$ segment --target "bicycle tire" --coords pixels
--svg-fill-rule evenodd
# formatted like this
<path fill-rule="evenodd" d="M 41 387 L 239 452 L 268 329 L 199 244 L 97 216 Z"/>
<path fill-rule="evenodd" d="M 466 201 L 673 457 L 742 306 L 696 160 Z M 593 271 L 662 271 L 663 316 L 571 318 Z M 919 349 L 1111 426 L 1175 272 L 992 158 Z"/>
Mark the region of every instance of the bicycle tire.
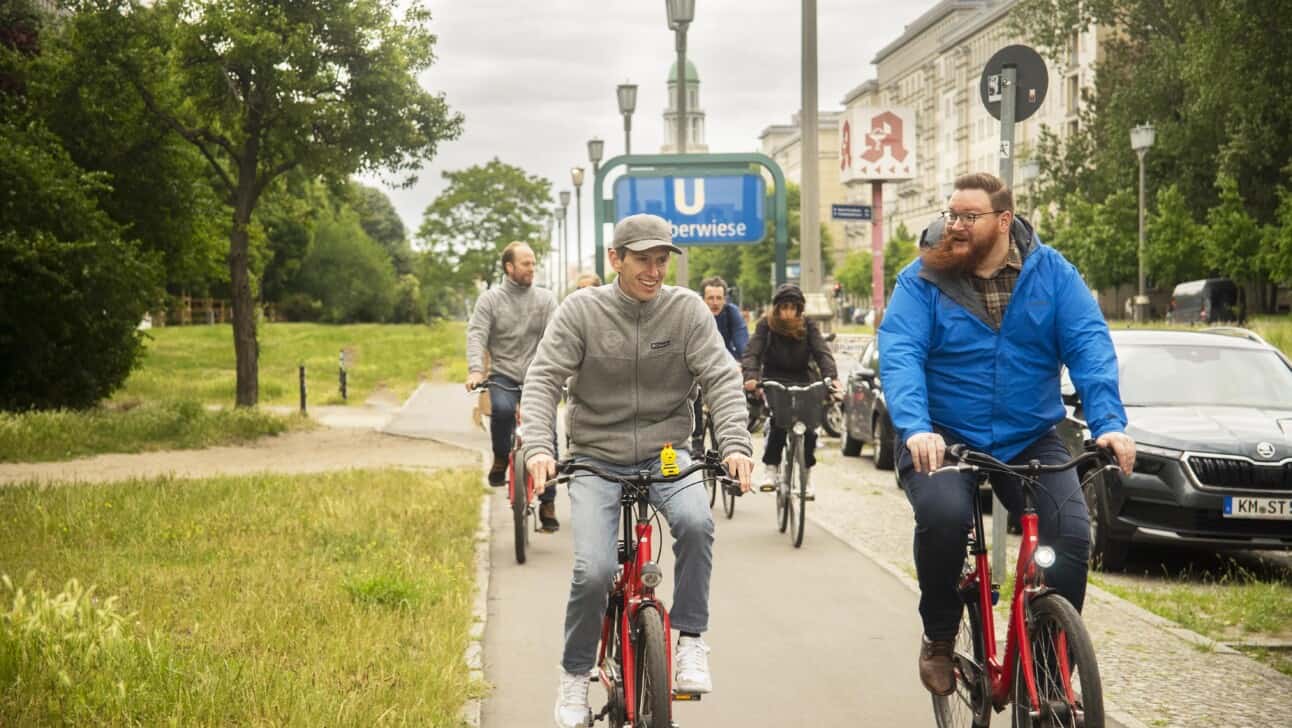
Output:
<path fill-rule="evenodd" d="M 932 695 L 932 701 L 936 724 L 940 728 L 989 728 L 991 720 L 992 710 L 989 679 L 984 668 L 986 651 L 983 636 L 983 623 L 975 589 L 965 600 L 965 611 L 960 624 L 953 655 L 956 666 L 956 692 L 948 696 Z"/>
<path fill-rule="evenodd" d="M 636 692 L 634 728 L 669 728 L 671 724 L 671 692 L 666 637 L 660 612 L 654 605 L 641 607 L 635 618 L 635 628 L 633 632 L 635 640 L 636 675 L 635 688 Z"/>
<path fill-rule="evenodd" d="M 792 457 L 784 457 L 782 464 L 778 468 L 778 478 L 776 492 L 777 520 L 778 529 L 779 533 L 785 533 L 788 527 L 789 520 L 788 503 L 788 483 L 790 482 Z M 786 456 L 792 456 L 792 452 L 787 452 Z"/>
<path fill-rule="evenodd" d="M 515 556 L 518 564 L 525 564 L 529 533 L 527 519 L 528 502 L 527 493 L 527 475 L 523 467 L 518 469 L 515 465 L 516 454 L 513 450 L 510 467 L 510 494 L 514 531 Z"/>
<path fill-rule="evenodd" d="M 1076 610 L 1062 595 L 1050 592 L 1031 600 L 1028 632 L 1032 655 L 1032 669 L 1036 680 L 1040 717 L 1034 720 L 1030 714 L 1032 708 L 1027 692 L 1021 657 L 1016 659 L 1011 699 L 1014 705 L 1012 724 L 1015 728 L 1035 728 L 1039 726 L 1104 728 L 1105 722 L 1101 680 L 1091 638 Z M 1057 659 L 1060 645 L 1066 643 L 1069 671 L 1068 679 L 1076 696 L 1075 702 L 1069 701 Z"/>
<path fill-rule="evenodd" d="M 794 548 L 800 548 L 804 539 L 806 506 L 807 500 L 806 493 L 810 474 L 805 464 L 805 445 L 797 441 L 799 436 L 794 436 L 796 440 L 796 445 L 794 449 L 794 463 L 797 476 L 797 483 L 790 481 L 791 486 L 789 496 L 790 500 L 791 536 Z M 797 498 L 797 508 L 793 501 Z"/>

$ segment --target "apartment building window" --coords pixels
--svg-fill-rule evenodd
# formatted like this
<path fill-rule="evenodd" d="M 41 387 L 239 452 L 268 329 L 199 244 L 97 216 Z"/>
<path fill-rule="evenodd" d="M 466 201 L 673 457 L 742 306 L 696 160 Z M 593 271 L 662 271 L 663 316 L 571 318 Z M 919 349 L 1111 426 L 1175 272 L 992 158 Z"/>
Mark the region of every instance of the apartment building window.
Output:
<path fill-rule="evenodd" d="M 1068 114 L 1073 114 L 1077 113 L 1079 106 L 1079 76 L 1073 75 L 1066 79 L 1066 109 Z"/>
<path fill-rule="evenodd" d="M 1068 60 L 1069 66 L 1075 66 L 1079 64 L 1079 57 L 1080 35 L 1079 31 L 1074 30 L 1071 34 L 1068 41 Z"/>

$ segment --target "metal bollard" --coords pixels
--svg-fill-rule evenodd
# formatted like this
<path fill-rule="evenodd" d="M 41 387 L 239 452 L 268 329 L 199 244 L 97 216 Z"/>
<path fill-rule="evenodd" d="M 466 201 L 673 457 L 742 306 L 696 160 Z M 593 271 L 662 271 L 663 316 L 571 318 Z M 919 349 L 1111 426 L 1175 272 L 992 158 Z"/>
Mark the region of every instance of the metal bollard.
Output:
<path fill-rule="evenodd" d="M 306 368 L 302 363 L 299 367 L 299 386 L 300 412 L 303 416 L 307 414 L 306 399 Z"/>
<path fill-rule="evenodd" d="M 345 365 L 345 352 L 343 348 L 339 355 L 339 383 L 340 393 L 343 400 L 347 400 L 347 373 Z"/>

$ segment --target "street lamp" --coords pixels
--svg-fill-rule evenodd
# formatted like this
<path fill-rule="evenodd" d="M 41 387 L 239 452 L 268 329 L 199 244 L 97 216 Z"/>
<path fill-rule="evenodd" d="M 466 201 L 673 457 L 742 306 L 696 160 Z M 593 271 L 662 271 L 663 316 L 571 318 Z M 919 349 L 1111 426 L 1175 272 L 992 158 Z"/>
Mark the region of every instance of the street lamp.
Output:
<path fill-rule="evenodd" d="M 635 110 L 637 91 L 637 85 L 626 83 L 617 86 L 617 97 L 619 110 L 624 120 L 625 154 L 631 154 L 631 117 Z"/>
<path fill-rule="evenodd" d="M 576 208 L 576 270 L 582 270 L 582 256 L 581 231 L 582 227 L 581 206 L 581 187 L 584 176 L 584 168 L 576 166 L 571 169 L 571 175 L 573 184 L 575 188 Z"/>
<path fill-rule="evenodd" d="M 1131 129 L 1131 146 L 1138 156 L 1139 174 L 1138 244 L 1138 294 L 1135 301 L 1134 316 L 1136 322 L 1143 322 L 1146 318 L 1148 299 L 1146 293 L 1146 281 L 1144 261 L 1145 247 L 1145 175 L 1144 160 L 1147 152 L 1155 143 L 1155 128 L 1150 124 L 1146 123 Z"/>
<path fill-rule="evenodd" d="M 669 27 L 675 31 L 677 61 L 677 154 L 685 154 L 687 146 L 687 80 L 686 57 L 686 36 L 689 25 L 694 20 L 695 0 L 665 0 Z"/>
<path fill-rule="evenodd" d="M 564 292 L 568 284 L 568 217 L 567 212 L 571 194 L 568 190 L 561 190 L 559 196 L 561 207 L 561 220 L 562 224 L 561 241 L 562 256 L 563 260 L 560 271 L 561 285 L 561 291 Z"/>

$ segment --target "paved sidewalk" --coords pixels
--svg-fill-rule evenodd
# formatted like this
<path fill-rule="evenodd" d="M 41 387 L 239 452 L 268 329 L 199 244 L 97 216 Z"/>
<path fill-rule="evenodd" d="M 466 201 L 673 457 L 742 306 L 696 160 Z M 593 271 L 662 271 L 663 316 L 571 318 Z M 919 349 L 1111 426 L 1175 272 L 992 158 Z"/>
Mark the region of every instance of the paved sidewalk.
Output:
<path fill-rule="evenodd" d="M 1292 724 L 1292 678 L 1226 647 L 1191 633 L 1138 607 L 1091 586 L 1083 615 L 1096 646 L 1106 698 L 1123 715 L 1117 716 L 1129 726 L 1169 726 L 1173 728 L 1249 727 Z M 890 568 L 914 588 L 911 507 L 896 485 L 892 471 L 876 471 L 869 456 L 846 458 L 840 454 L 837 440 L 823 440 L 813 478 L 818 494 L 817 508 L 809 511 L 809 516 Z"/>

